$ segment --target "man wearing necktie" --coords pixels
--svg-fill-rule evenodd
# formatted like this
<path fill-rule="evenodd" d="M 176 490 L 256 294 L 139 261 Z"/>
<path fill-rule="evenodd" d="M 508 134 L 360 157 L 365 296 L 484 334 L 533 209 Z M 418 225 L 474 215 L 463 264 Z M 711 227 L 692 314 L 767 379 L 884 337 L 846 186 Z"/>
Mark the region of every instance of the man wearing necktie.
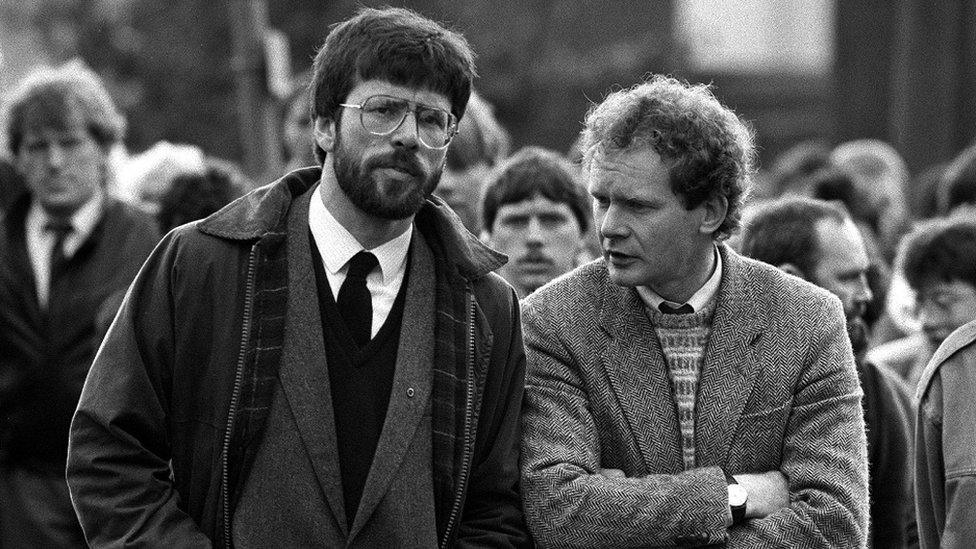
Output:
<path fill-rule="evenodd" d="M 309 92 L 318 166 L 296 170 L 238 200 L 212 216 L 168 233 L 134 282 L 92 368 L 72 425 L 67 474 L 73 500 L 91 546 L 211 547 L 390 547 L 521 546 L 529 543 L 518 490 L 518 452 L 525 360 L 515 291 L 493 272 L 506 260 L 467 232 L 456 215 L 433 193 L 467 103 L 474 75 L 473 54 L 462 36 L 407 9 L 365 9 L 332 29 L 315 58 Z"/>
<path fill-rule="evenodd" d="M 523 410 L 522 486 L 527 522 L 538 544 L 545 546 L 617 547 L 722 545 L 732 548 L 775 547 L 863 547 L 867 525 L 867 474 L 860 388 L 838 298 L 763 263 L 741 257 L 722 242 L 738 228 L 742 203 L 752 173 L 753 143 L 749 129 L 705 87 L 656 75 L 640 85 L 611 94 L 588 114 L 582 136 L 583 166 L 604 256 L 535 292 L 523 302 L 527 356 L 526 402 Z"/>
<path fill-rule="evenodd" d="M 97 76 L 76 62 L 54 69 L 47 69 L 31 74 L 10 93 L 6 106 L 6 135 L 12 157 L 28 188 L 0 223 L 0 359 L 0 547 L 81 547 L 85 540 L 72 508 L 63 474 L 66 462 L 68 426 L 88 370 L 101 340 L 97 319 L 103 308 L 113 306 L 159 238 L 151 217 L 105 195 L 109 149 L 121 139 L 124 123 Z"/>

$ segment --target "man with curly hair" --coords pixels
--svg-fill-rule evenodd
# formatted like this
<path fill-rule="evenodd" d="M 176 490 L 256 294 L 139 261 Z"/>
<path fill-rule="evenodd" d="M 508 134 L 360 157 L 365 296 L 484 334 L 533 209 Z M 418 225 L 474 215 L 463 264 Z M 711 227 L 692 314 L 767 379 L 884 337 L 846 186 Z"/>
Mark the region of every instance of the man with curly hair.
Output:
<path fill-rule="evenodd" d="M 526 401 L 523 408 L 522 485 L 527 522 L 539 546 L 607 547 L 725 544 L 729 547 L 800 546 L 864 547 L 868 518 L 867 469 L 860 389 L 840 301 L 828 292 L 770 266 L 739 256 L 722 241 L 739 227 L 742 203 L 753 169 L 754 150 L 750 130 L 705 87 L 657 75 L 643 84 L 613 93 L 587 115 L 583 138 L 583 166 L 604 256 L 532 294 L 523 304 L 527 359 Z"/>

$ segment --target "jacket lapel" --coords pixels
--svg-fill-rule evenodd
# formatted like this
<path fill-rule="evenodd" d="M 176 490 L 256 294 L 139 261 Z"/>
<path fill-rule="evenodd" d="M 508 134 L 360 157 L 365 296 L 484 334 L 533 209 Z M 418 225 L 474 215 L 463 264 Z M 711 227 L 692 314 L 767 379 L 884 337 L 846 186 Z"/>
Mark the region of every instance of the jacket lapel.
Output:
<path fill-rule="evenodd" d="M 418 231 L 414 231 L 411 247 L 410 269 L 394 377 L 388 410 L 349 538 L 353 540 L 366 523 L 388 489 L 414 438 L 428 405 L 432 388 L 432 373 L 434 303 L 431 298 L 434 294 L 434 266 L 432 254 Z M 403 398 L 409 388 L 413 389 L 413 397 Z"/>
<path fill-rule="evenodd" d="M 667 371 L 658 339 L 649 321 L 642 301 L 633 289 L 620 287 L 608 281 L 604 285 L 605 291 L 600 310 L 601 324 L 611 338 L 603 355 L 603 364 L 624 417 L 644 461 L 642 474 L 653 472 L 677 472 L 682 470 L 681 447 L 676 414 Z"/>
<path fill-rule="evenodd" d="M 701 466 L 724 464 L 743 409 L 752 391 L 759 364 L 753 355 L 753 344 L 761 333 L 765 322 L 761 308 L 761 297 L 753 295 L 746 271 L 747 267 L 738 255 L 723 245 L 719 247 L 723 258 L 724 270 L 711 334 L 704 356 L 696 401 L 695 425 L 696 462 Z"/>
<path fill-rule="evenodd" d="M 338 463 L 337 441 L 320 313 L 318 309 L 317 289 L 310 257 L 307 224 L 310 192 L 296 201 L 289 215 L 288 248 L 289 257 L 297 259 L 289 262 L 288 310 L 285 341 L 280 375 L 283 391 L 316 476 L 329 505 L 335 515 L 337 525 L 345 536 L 347 521 L 345 517 L 342 483 Z"/>

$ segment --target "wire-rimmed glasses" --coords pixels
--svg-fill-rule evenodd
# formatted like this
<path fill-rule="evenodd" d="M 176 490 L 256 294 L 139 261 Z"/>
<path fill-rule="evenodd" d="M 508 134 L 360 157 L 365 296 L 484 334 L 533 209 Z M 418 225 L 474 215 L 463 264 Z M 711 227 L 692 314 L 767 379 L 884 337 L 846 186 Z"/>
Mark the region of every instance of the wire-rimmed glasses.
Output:
<path fill-rule="evenodd" d="M 338 104 L 342 107 L 359 109 L 362 127 L 370 134 L 384 136 L 396 131 L 403 123 L 409 113 L 413 112 L 416 120 L 416 133 L 419 140 L 424 146 L 433 149 L 445 149 L 457 133 L 457 120 L 453 114 L 442 109 L 418 103 L 414 103 L 405 99 L 384 95 L 374 95 L 367 98 L 360 104 Z"/>

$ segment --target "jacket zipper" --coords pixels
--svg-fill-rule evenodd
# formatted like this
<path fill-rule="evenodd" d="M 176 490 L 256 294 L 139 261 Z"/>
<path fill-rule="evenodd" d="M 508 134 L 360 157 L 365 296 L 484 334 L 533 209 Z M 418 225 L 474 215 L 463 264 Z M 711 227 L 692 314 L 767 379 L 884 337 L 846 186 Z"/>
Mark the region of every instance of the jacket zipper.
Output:
<path fill-rule="evenodd" d="M 469 284 L 467 291 L 469 299 L 467 363 L 467 372 L 468 376 L 464 424 L 462 467 L 459 478 L 454 503 L 450 512 L 447 526 L 444 537 L 440 545 L 441 549 L 446 549 L 459 514 L 469 472 L 471 459 L 473 452 L 473 442 L 470 438 L 476 383 L 474 366 L 475 358 L 475 335 L 474 331 L 475 317 L 475 305 L 474 298 Z"/>
<path fill-rule="evenodd" d="M 257 243 L 252 248 L 249 258 L 245 299 L 242 328 L 242 336 L 236 368 L 235 377 L 228 415 L 222 450 L 221 492 L 223 503 L 223 521 L 224 547 L 231 549 L 231 514 L 229 498 L 229 454 L 232 436 L 236 418 L 236 413 L 243 385 L 244 369 L 247 346 L 250 337 L 255 281 L 255 270 L 257 251 Z"/>

